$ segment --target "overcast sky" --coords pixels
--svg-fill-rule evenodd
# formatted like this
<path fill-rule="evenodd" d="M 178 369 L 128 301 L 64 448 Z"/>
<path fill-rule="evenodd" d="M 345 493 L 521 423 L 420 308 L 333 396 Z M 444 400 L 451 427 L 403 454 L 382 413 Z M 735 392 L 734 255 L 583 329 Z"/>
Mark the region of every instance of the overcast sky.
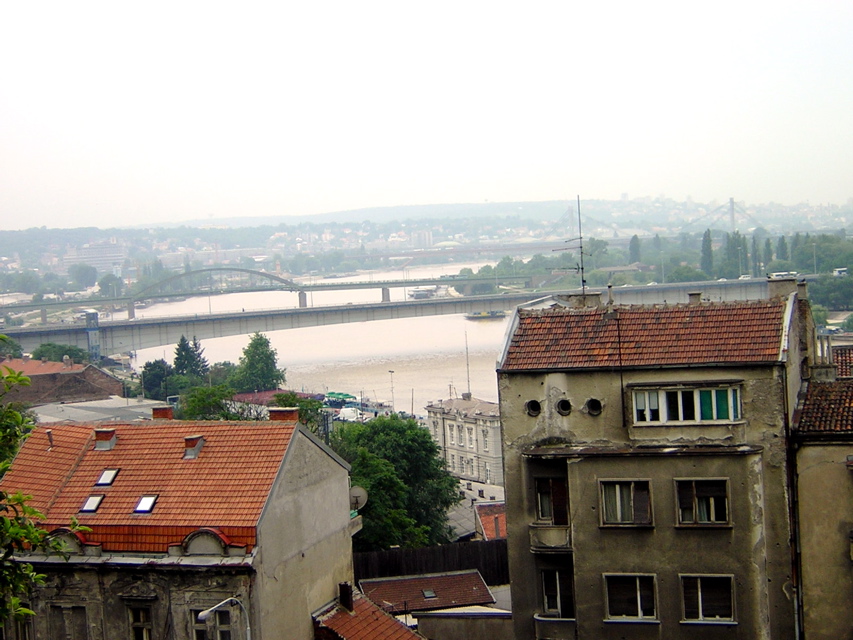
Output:
<path fill-rule="evenodd" d="M 31 227 L 114 226 L 226 216 L 307 214 L 374 206 L 469 202 L 658 196 L 709 201 L 845 203 L 853 192 L 853 1 L 796 2 L 527 2 L 328 2 L 304 0 L 257 4 L 190 2 L 6 2 L 0 10 L 0 230 Z"/>

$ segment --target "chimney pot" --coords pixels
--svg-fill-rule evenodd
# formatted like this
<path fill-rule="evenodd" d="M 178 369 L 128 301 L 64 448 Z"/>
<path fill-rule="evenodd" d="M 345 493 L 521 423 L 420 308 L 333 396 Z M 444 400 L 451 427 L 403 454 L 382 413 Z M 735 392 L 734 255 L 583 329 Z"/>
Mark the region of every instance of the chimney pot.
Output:
<path fill-rule="evenodd" d="M 152 407 L 152 419 L 159 419 L 172 420 L 174 416 L 173 415 L 173 408 L 170 406 L 166 406 L 162 407 Z"/>
<path fill-rule="evenodd" d="M 115 447 L 116 441 L 116 432 L 114 428 L 103 428 L 99 429 L 95 429 L 95 450 L 111 450 Z"/>
<path fill-rule="evenodd" d="M 698 305 L 701 301 L 701 297 L 702 293 L 700 292 L 688 292 L 688 304 L 692 306 L 693 305 Z"/>
<path fill-rule="evenodd" d="M 269 407 L 269 417 L 270 421 L 288 421 L 293 422 L 298 421 L 299 413 L 298 407 Z"/>
<path fill-rule="evenodd" d="M 341 606 L 342 606 L 349 611 L 353 611 L 353 592 L 352 585 L 346 582 L 339 583 L 339 599 Z"/>

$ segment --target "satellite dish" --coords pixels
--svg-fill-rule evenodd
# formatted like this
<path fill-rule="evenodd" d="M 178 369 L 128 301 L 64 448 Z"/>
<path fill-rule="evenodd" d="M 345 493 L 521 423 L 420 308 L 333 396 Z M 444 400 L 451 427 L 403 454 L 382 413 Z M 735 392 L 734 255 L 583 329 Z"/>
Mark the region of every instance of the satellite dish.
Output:
<path fill-rule="evenodd" d="M 351 510 L 357 511 L 366 504 L 368 497 L 367 491 L 363 488 L 358 486 L 351 487 L 349 495 Z"/>

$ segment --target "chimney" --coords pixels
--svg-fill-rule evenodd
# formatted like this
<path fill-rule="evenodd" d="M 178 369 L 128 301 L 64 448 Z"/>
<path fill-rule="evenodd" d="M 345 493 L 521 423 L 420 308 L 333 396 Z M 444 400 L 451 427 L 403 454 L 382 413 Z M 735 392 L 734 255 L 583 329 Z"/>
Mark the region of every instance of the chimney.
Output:
<path fill-rule="evenodd" d="M 174 416 L 173 415 L 173 408 L 170 406 L 164 406 L 160 407 L 152 407 L 152 418 L 157 419 L 172 420 Z"/>
<path fill-rule="evenodd" d="M 70 357 L 68 355 L 64 355 L 62 359 L 62 360 L 64 367 L 68 368 L 69 367 L 73 364 Z"/>
<path fill-rule="evenodd" d="M 27 353 L 23 353 L 22 356 L 22 360 L 23 362 L 27 362 L 30 360 L 31 354 Z"/>
<path fill-rule="evenodd" d="M 44 365 L 45 362 L 46 364 L 48 360 L 47 356 L 42 356 L 41 361 Z"/>
<path fill-rule="evenodd" d="M 116 441 L 116 430 L 113 428 L 100 428 L 95 430 L 95 450 L 111 450 L 115 447 Z"/>
<path fill-rule="evenodd" d="M 298 407 L 269 407 L 269 421 L 277 421 L 294 422 L 298 421 L 299 415 L 299 411 Z"/>
<path fill-rule="evenodd" d="M 774 278 L 770 277 L 768 280 L 768 298 L 784 297 L 798 290 L 795 277 L 788 277 Z"/>
<path fill-rule="evenodd" d="M 200 435 L 185 436 L 185 450 L 183 458 L 186 459 L 197 459 L 205 441 L 203 436 L 199 434 Z"/>
<path fill-rule="evenodd" d="M 339 583 L 339 599 L 340 605 L 349 611 L 353 611 L 354 604 L 353 603 L 353 592 L 352 585 L 346 582 Z"/>
<path fill-rule="evenodd" d="M 48 439 L 49 445 L 48 451 L 49 450 L 53 449 L 54 443 L 53 434 L 52 429 L 46 429 L 45 433 L 46 433 Z"/>
<path fill-rule="evenodd" d="M 702 292 L 688 292 L 688 304 L 691 306 L 697 305 L 701 302 L 701 298 Z"/>
<path fill-rule="evenodd" d="M 571 294 L 564 297 L 559 295 L 558 299 L 562 302 L 565 302 L 569 308 L 577 309 L 589 307 L 596 308 L 601 306 L 601 296 L 600 292 L 590 292 L 592 293 L 578 294 Z"/>
<path fill-rule="evenodd" d="M 472 400 L 472 394 L 469 392 L 463 392 L 462 395 L 462 399 L 468 401 Z"/>

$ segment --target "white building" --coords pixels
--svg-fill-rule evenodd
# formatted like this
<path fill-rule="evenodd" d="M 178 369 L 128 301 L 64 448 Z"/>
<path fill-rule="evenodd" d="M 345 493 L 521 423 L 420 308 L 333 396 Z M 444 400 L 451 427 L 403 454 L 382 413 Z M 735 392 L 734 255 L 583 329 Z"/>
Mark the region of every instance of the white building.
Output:
<path fill-rule="evenodd" d="M 439 447 L 451 474 L 461 479 L 503 486 L 503 470 L 500 434 L 500 414 L 498 404 L 473 398 L 468 392 L 462 398 L 443 400 L 427 405 L 429 431 Z"/>

